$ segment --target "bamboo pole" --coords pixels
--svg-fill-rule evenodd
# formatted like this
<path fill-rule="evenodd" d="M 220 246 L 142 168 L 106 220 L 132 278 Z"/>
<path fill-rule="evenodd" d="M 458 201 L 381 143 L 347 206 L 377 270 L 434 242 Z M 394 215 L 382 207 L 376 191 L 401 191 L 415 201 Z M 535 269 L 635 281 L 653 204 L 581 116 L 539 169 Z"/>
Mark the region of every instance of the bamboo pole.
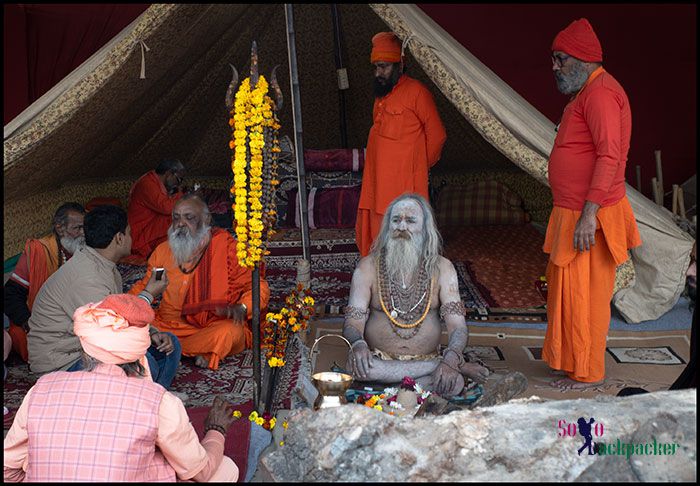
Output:
<path fill-rule="evenodd" d="M 675 184 L 671 187 L 673 187 L 672 198 L 672 212 L 674 215 L 677 214 L 678 208 L 678 194 L 679 186 Z"/>
<path fill-rule="evenodd" d="M 637 189 L 641 194 L 642 192 L 641 166 L 636 164 L 636 172 Z"/>
<path fill-rule="evenodd" d="M 300 204 L 300 208 L 303 258 L 310 262 L 310 241 L 308 223 L 308 211 L 304 157 L 303 139 L 302 134 L 303 130 L 299 83 L 298 79 L 296 45 L 293 11 L 293 4 L 284 4 L 287 34 L 288 57 L 290 72 L 290 83 L 292 95 L 292 111 L 294 130 L 294 137 L 296 161 L 298 196 Z"/>
<path fill-rule="evenodd" d="M 663 206 L 664 204 L 663 176 L 662 170 L 661 150 L 655 150 L 654 152 L 656 164 L 656 171 L 659 190 L 658 192 L 661 200 L 660 205 Z"/>
<path fill-rule="evenodd" d="M 654 201 L 657 205 L 660 205 L 659 200 L 658 187 L 657 178 L 653 176 L 652 181 L 652 194 Z"/>
<path fill-rule="evenodd" d="M 686 218 L 686 214 L 685 210 L 684 199 L 683 188 L 679 186 L 678 193 L 678 204 L 679 214 L 684 221 Z"/>

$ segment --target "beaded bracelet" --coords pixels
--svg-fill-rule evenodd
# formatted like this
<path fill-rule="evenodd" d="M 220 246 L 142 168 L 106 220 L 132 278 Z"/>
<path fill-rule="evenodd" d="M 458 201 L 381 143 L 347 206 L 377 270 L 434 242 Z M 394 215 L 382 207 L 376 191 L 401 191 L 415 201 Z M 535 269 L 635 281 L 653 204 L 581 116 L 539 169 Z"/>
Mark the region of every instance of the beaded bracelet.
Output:
<path fill-rule="evenodd" d="M 210 430 L 215 430 L 221 433 L 224 437 L 226 436 L 226 432 L 224 428 L 224 427 L 214 424 L 209 424 L 205 429 L 205 433 L 209 431 Z"/>

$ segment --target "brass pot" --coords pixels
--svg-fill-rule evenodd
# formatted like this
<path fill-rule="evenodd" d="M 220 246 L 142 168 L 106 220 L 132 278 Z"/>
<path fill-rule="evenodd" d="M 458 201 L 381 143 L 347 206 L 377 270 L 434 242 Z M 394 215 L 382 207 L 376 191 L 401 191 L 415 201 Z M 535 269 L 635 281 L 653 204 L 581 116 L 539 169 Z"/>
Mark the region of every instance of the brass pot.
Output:
<path fill-rule="evenodd" d="M 346 392 L 350 387 L 354 379 L 352 375 L 336 372 L 319 372 L 312 375 L 312 381 L 319 394 L 314 403 L 314 410 L 326 408 L 336 407 L 347 403 Z M 353 352 L 350 343 L 343 336 L 335 334 L 327 334 L 316 339 L 309 353 L 309 361 L 313 356 L 313 352 L 318 342 L 322 339 L 328 337 L 338 337 L 344 340 L 348 345 L 351 353 Z"/>

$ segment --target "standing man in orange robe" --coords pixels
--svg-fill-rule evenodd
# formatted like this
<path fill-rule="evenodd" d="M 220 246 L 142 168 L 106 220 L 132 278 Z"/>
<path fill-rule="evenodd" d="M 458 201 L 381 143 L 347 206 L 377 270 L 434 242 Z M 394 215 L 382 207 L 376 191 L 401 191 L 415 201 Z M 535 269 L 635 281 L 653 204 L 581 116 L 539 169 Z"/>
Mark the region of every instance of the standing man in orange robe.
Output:
<path fill-rule="evenodd" d="M 603 383 L 605 376 L 605 353 L 616 267 L 628 260 L 628 250 L 641 244 L 635 218 L 626 195 L 625 170 L 631 135 L 631 113 L 628 98 L 623 88 L 602 66 L 603 55 L 600 43 L 589 22 L 584 18 L 573 22 L 556 36 L 551 48 L 554 74 L 559 92 L 572 96 L 565 108 L 549 161 L 549 180 L 552 191 L 554 207 L 550 216 L 543 249 L 550 257 L 546 272 L 548 287 L 547 311 L 548 323 L 542 354 L 544 360 L 554 369 L 566 372 L 566 378 L 553 381 L 551 385 L 564 389 L 584 389 Z"/>
<path fill-rule="evenodd" d="M 165 290 L 153 324 L 163 332 L 170 332 L 179 338 L 183 355 L 195 358 L 195 365 L 217 370 L 221 359 L 252 347 L 252 333 L 249 323 L 252 316 L 252 271 L 238 264 L 235 239 L 225 230 L 211 227 L 211 217 L 207 205 L 197 195 L 189 194 L 182 197 L 175 205 L 172 215 L 172 224 L 168 230 L 168 241 L 161 243 L 149 257 L 147 274 L 129 290 L 130 294 L 137 294 L 145 288 L 153 268 L 165 268 L 169 283 Z M 260 308 L 266 309 L 270 294 L 268 283 L 261 277 L 260 284 Z"/>
<path fill-rule="evenodd" d="M 182 184 L 185 173 L 185 166 L 177 159 L 167 159 L 160 162 L 156 169 L 148 172 L 138 179 L 133 185 L 130 191 L 127 214 L 133 237 L 132 254 L 144 258 L 148 258 L 154 248 L 167 239 L 167 232 L 171 222 L 171 214 L 175 204 L 183 195 Z"/>
<path fill-rule="evenodd" d="M 404 74 L 404 66 L 401 43 L 393 32 L 382 32 L 375 35 L 372 40 L 371 62 L 375 71 L 374 88 L 375 100 L 373 110 L 373 123 L 369 135 L 356 224 L 356 239 L 359 250 L 363 257 L 367 255 L 374 240 L 380 230 L 383 216 L 390 202 L 405 192 L 418 193 L 428 200 L 428 171 L 439 159 L 447 136 L 430 91 L 420 82 Z"/>

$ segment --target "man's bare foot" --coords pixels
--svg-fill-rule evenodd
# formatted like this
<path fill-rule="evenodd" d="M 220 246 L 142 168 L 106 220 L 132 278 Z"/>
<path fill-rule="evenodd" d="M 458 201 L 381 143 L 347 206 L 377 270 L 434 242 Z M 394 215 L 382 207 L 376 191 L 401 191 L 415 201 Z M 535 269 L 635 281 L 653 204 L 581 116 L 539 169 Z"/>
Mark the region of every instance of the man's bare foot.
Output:
<path fill-rule="evenodd" d="M 202 368 L 207 368 L 209 363 L 208 359 L 203 356 L 199 355 L 195 357 L 195 361 L 194 364 L 199 367 Z"/>
<path fill-rule="evenodd" d="M 550 384 L 553 387 L 559 388 L 563 391 L 581 391 L 603 384 L 606 380 L 602 380 L 597 382 L 582 382 L 574 380 L 568 377 L 565 378 L 551 381 Z"/>
<path fill-rule="evenodd" d="M 488 369 L 483 366 L 479 365 L 475 363 L 465 362 L 460 368 L 459 370 L 461 374 L 477 383 L 481 384 L 485 383 L 490 373 Z"/>

